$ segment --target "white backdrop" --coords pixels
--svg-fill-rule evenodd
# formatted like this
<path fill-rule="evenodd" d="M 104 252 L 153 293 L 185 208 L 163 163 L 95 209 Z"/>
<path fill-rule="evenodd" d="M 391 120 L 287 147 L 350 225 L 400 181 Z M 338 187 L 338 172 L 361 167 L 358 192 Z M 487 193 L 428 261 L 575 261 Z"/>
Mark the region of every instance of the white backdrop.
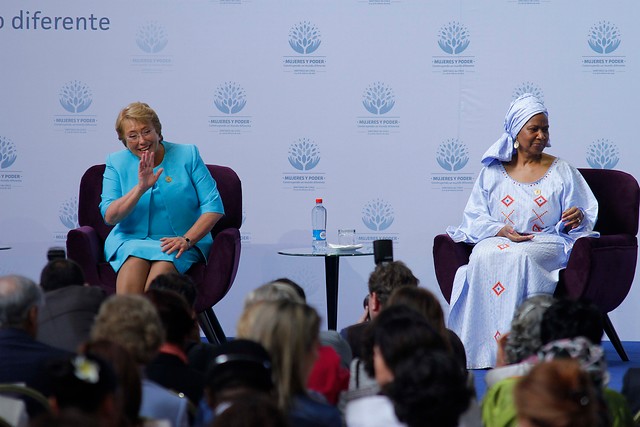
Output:
<path fill-rule="evenodd" d="M 425 286 L 438 293 L 431 253 L 433 236 L 457 223 L 480 165 L 480 154 L 501 135 L 503 117 L 510 101 L 522 92 L 532 91 L 544 100 L 550 112 L 552 147 L 547 150 L 579 167 L 607 167 L 639 174 L 634 123 L 640 86 L 637 82 L 640 3 L 635 0 L 570 2 L 559 0 L 442 0 L 436 1 L 382 0 L 231 0 L 45 1 L 3 0 L 0 6 L 0 52 L 2 60 L 0 134 L 0 244 L 12 245 L 12 250 L 0 252 L 0 274 L 19 273 L 37 280 L 49 246 L 64 246 L 66 232 L 76 225 L 77 190 L 81 174 L 92 164 L 103 163 L 107 154 L 122 148 L 113 128 L 117 112 L 131 101 L 146 101 L 159 113 L 167 141 L 197 144 L 206 162 L 231 166 L 242 178 L 244 195 L 243 247 L 239 273 L 231 291 L 215 308 L 227 335 L 233 335 L 244 295 L 256 286 L 280 276 L 288 276 L 304 285 L 311 303 L 325 314 L 324 271 L 322 260 L 277 256 L 277 249 L 310 245 L 310 212 L 316 197 L 323 197 L 328 211 L 328 239 L 335 242 L 338 227 L 356 228 L 360 241 L 393 238 L 395 258 L 406 262 Z M 341 261 L 338 328 L 357 320 L 373 257 L 360 257 Z M 611 317 L 623 340 L 640 340 L 636 312 L 640 291 L 636 287 Z"/>

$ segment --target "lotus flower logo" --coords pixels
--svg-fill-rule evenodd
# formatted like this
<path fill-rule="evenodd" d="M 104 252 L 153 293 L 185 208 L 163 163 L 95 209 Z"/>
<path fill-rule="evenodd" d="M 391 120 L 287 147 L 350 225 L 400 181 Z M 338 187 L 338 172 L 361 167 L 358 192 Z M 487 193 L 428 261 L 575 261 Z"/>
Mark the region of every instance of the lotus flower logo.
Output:
<path fill-rule="evenodd" d="M 59 212 L 59 218 L 63 225 L 65 225 L 69 229 L 74 229 L 78 227 L 78 201 L 76 196 L 62 203 Z"/>
<path fill-rule="evenodd" d="M 16 147 L 14 143 L 9 139 L 4 137 L 0 137 L 0 169 L 5 169 L 11 166 L 15 161 L 17 157 Z"/>
<path fill-rule="evenodd" d="M 613 169 L 617 164 L 619 160 L 619 151 L 618 147 L 607 139 L 598 139 L 589 146 L 587 150 L 587 157 L 586 159 L 590 166 L 595 169 Z"/>
<path fill-rule="evenodd" d="M 306 138 L 301 138 L 289 147 L 289 155 L 288 159 L 291 165 L 295 168 L 302 171 L 307 171 L 316 167 L 320 160 L 320 154 L 318 146 L 313 142 Z"/>
<path fill-rule="evenodd" d="M 92 102 L 92 94 L 88 86 L 80 81 L 75 80 L 69 82 L 61 88 L 59 96 L 59 102 L 65 110 L 71 113 L 80 113 L 88 109 Z"/>
<path fill-rule="evenodd" d="M 601 21 L 590 28 L 588 38 L 588 43 L 592 50 L 601 54 L 607 54 L 611 53 L 617 49 L 621 42 L 620 33 L 617 27 L 609 22 L 605 21 Z"/>
<path fill-rule="evenodd" d="M 136 43 L 141 50 L 147 53 L 154 54 L 163 50 L 168 43 L 168 37 L 165 29 L 156 22 L 150 22 L 140 27 L 136 35 Z"/>
<path fill-rule="evenodd" d="M 314 25 L 307 21 L 303 21 L 292 27 L 289 33 L 289 44 L 294 51 L 300 54 L 310 54 L 317 50 L 321 43 L 320 32 Z"/>
<path fill-rule="evenodd" d="M 367 111 L 373 114 L 380 115 L 387 113 L 395 106 L 395 99 L 393 90 L 381 82 L 375 82 L 367 88 L 364 93 L 362 102 Z"/>
<path fill-rule="evenodd" d="M 382 231 L 390 227 L 394 220 L 394 212 L 392 206 L 386 202 L 380 199 L 374 199 L 365 205 L 362 211 L 362 220 L 366 227 L 374 231 Z"/>
<path fill-rule="evenodd" d="M 535 96 L 540 102 L 544 103 L 544 95 L 542 91 L 539 86 L 531 82 L 524 82 L 514 89 L 512 99 L 515 100 L 520 96 L 524 94 L 529 93 Z"/>
<path fill-rule="evenodd" d="M 436 159 L 439 165 L 444 169 L 448 171 L 457 171 L 463 168 L 467 163 L 469 159 L 468 147 L 463 143 L 456 139 L 448 139 L 440 144 L 437 151 Z"/>
<path fill-rule="evenodd" d="M 235 82 L 226 82 L 216 88 L 214 96 L 214 103 L 218 110 L 226 114 L 235 114 L 241 111 L 246 106 L 246 95 L 244 89 Z"/>
<path fill-rule="evenodd" d="M 470 42 L 469 33 L 466 27 L 457 22 L 450 22 L 439 30 L 438 37 L 438 44 L 443 51 L 449 54 L 460 54 L 467 48 Z"/>

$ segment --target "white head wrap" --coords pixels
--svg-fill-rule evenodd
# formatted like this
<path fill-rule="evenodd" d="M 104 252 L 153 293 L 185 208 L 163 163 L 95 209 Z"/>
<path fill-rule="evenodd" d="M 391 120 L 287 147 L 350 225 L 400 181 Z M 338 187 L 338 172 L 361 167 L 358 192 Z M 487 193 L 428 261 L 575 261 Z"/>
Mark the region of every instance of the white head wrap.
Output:
<path fill-rule="evenodd" d="M 504 161 L 510 161 L 515 150 L 513 146 L 514 141 L 520 131 L 530 118 L 537 114 L 542 113 L 548 116 L 547 110 L 543 103 L 536 97 L 532 94 L 526 93 L 520 96 L 511 103 L 504 120 L 504 132 L 500 138 L 483 154 L 481 162 L 487 167 L 493 160 Z M 551 146 L 548 138 L 546 146 Z"/>

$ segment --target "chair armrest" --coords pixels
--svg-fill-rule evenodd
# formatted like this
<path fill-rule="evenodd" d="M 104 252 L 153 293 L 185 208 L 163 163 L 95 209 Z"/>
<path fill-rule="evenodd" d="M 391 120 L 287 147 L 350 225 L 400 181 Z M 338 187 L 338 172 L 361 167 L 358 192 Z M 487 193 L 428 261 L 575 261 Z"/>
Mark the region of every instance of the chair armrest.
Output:
<path fill-rule="evenodd" d="M 614 309 L 624 300 L 630 289 L 635 273 L 638 247 L 636 237 L 628 234 L 615 234 L 613 235 L 603 235 L 598 238 L 587 237 L 578 239 L 574 245 L 566 269 L 562 272 L 559 287 L 559 293 L 573 299 L 582 297 L 587 298 L 599 306 L 606 314 Z"/>
<path fill-rule="evenodd" d="M 217 233 L 210 251 L 202 283 L 205 284 L 198 289 L 198 296 L 195 305 L 196 312 L 200 312 L 214 305 L 223 298 L 231 287 L 236 275 L 239 263 L 241 246 L 240 237 L 240 231 L 236 228 L 226 228 Z"/>
<path fill-rule="evenodd" d="M 466 243 L 455 243 L 447 233 L 434 236 L 433 257 L 436 277 L 442 293 L 448 303 L 450 300 L 455 274 L 459 267 L 468 263 L 473 246 Z"/>
<path fill-rule="evenodd" d="M 93 227 L 87 226 L 83 226 L 68 231 L 66 245 L 68 258 L 74 260 L 82 267 L 85 274 L 85 278 L 90 285 L 99 287 L 101 282 L 97 274 L 96 266 L 104 257 L 104 250 L 97 233 Z"/>

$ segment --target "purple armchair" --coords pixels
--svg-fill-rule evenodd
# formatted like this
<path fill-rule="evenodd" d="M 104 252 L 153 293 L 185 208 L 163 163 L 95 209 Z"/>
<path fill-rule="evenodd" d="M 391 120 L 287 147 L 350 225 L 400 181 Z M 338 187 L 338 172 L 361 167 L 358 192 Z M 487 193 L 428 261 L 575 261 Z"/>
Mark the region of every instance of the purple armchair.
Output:
<path fill-rule="evenodd" d="M 621 171 L 598 169 L 579 169 L 599 203 L 599 214 L 595 229 L 602 235 L 598 238 L 581 238 L 576 241 L 566 268 L 561 270 L 559 283 L 554 295 L 573 299 L 586 298 L 597 304 L 603 314 L 606 333 L 622 360 L 628 361 L 628 357 L 622 345 L 608 314 L 620 305 L 629 292 L 635 274 L 638 248 L 637 240 L 640 198 L 640 189 L 635 178 L 629 174 Z M 453 242 L 447 234 L 436 235 L 434 240 L 433 255 L 436 277 L 442 293 L 446 300 L 450 302 L 454 276 L 457 269 L 462 265 L 467 264 L 473 245 Z"/>
<path fill-rule="evenodd" d="M 224 166 L 206 165 L 216 181 L 225 209 L 225 215 L 221 218 L 212 231 L 214 241 L 207 264 L 197 263 L 190 268 L 187 273 L 197 285 L 198 293 L 195 306 L 201 328 L 210 342 L 216 343 L 225 342 L 226 338 L 212 307 L 225 296 L 232 285 L 238 269 L 241 246 L 239 229 L 242 222 L 242 191 L 240 179 L 233 170 Z M 91 166 L 81 178 L 78 206 L 78 220 L 80 227 L 69 231 L 67 237 L 67 255 L 82 266 L 88 284 L 102 288 L 109 294 L 115 293 L 116 274 L 104 257 L 104 242 L 112 227 L 104 223 L 99 208 L 105 164 Z"/>

